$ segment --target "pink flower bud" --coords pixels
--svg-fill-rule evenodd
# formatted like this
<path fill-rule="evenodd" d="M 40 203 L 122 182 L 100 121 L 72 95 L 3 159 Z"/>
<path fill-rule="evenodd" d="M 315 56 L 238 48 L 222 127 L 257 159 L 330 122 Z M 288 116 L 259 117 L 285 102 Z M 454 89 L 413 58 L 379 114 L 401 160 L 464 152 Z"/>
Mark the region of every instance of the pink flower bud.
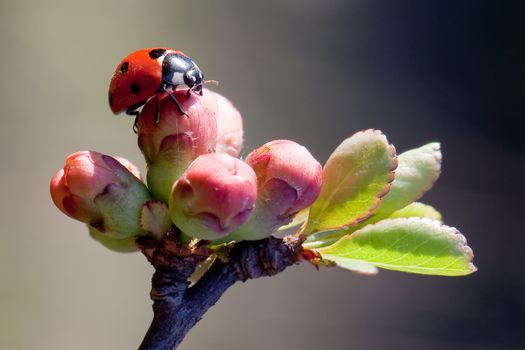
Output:
<path fill-rule="evenodd" d="M 217 128 L 216 113 L 218 108 L 216 96 L 205 89 L 202 97 L 191 93 L 188 98 L 185 90 L 178 90 L 174 94 L 181 108 L 188 115 L 183 115 L 167 94 L 161 94 L 149 100 L 144 107 L 139 117 L 138 124 L 138 144 L 145 157 L 148 167 L 147 183 L 154 197 L 167 203 L 172 185 L 195 158 L 203 154 L 209 153 L 215 150 L 217 138 Z M 159 119 L 157 126 L 155 120 L 158 106 Z"/>
<path fill-rule="evenodd" d="M 146 186 L 139 180 L 140 175 L 137 169 L 128 160 L 124 161 L 126 167 L 115 158 L 92 151 L 82 151 L 67 156 L 65 168 L 59 170 L 52 179 L 50 185 L 51 196 L 56 206 L 67 215 L 96 228 L 99 231 L 111 237 L 120 238 L 125 238 L 145 233 L 140 227 L 139 219 L 142 207 L 145 202 L 151 198 Z"/>
<path fill-rule="evenodd" d="M 173 222 L 185 233 L 195 238 L 214 240 L 225 236 L 245 222 L 253 208 L 257 195 L 257 180 L 254 171 L 245 163 L 238 159 L 225 154 L 208 154 L 199 157 L 194 161 L 173 187 L 169 203 L 170 216 Z"/>
<path fill-rule="evenodd" d="M 233 240 L 256 240 L 270 236 L 277 228 L 290 222 L 299 211 L 311 205 L 319 194 L 322 182 L 322 167 L 313 157 L 306 148 L 292 141 L 286 140 L 276 140 L 268 143 L 254 151 L 247 157 L 246 161 L 254 170 L 257 176 L 258 190 L 258 196 L 254 210 L 247 222 L 229 236 Z"/>
<path fill-rule="evenodd" d="M 237 158 L 238 156 L 243 144 L 243 121 L 241 115 L 231 102 L 221 95 L 210 91 L 208 93 L 216 96 L 218 105 L 217 118 L 217 124 L 218 132 L 216 150 L 217 153 L 225 153 Z"/>
<path fill-rule="evenodd" d="M 116 156 L 115 159 L 120 163 L 129 171 L 136 177 L 143 182 L 144 180 L 142 175 L 139 170 L 135 165 L 125 158 Z"/>

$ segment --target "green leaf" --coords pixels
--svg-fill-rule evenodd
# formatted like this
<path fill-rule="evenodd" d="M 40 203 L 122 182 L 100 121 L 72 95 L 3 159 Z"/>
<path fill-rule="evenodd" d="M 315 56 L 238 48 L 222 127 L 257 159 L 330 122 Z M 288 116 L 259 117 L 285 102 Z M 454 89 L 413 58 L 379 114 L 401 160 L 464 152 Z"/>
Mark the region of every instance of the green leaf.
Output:
<path fill-rule="evenodd" d="M 345 230 L 328 231 L 316 233 L 309 236 L 303 246 L 306 248 L 312 249 L 324 247 L 332 244 L 344 236 L 349 235 L 358 230 L 367 226 L 367 225 L 375 223 L 385 219 L 384 217 L 373 216 L 357 225 Z M 440 213 L 431 206 L 423 203 L 415 202 L 398 211 L 392 212 L 387 218 L 393 219 L 394 218 L 408 218 L 412 217 L 429 218 L 437 221 L 441 221 L 442 217 Z"/>
<path fill-rule="evenodd" d="M 359 260 L 344 258 L 340 258 L 335 256 L 331 256 L 329 260 L 337 266 L 344 269 L 361 274 L 368 275 L 374 275 L 378 273 L 377 267 L 369 263 Z"/>
<path fill-rule="evenodd" d="M 273 235 L 280 236 L 282 236 L 288 234 L 293 233 L 293 230 L 297 230 L 297 227 L 301 225 L 307 220 L 309 213 L 309 208 L 305 208 L 296 214 L 291 222 L 278 228 L 277 232 Z"/>
<path fill-rule="evenodd" d="M 371 213 L 379 204 L 381 199 L 390 189 L 390 184 L 394 178 L 394 171 L 397 165 L 397 160 L 394 147 L 389 144 L 385 136 L 379 130 L 366 130 L 355 134 L 342 142 L 330 156 L 323 170 L 323 183 L 320 195 L 311 207 L 307 224 L 303 233 L 307 234 L 315 232 L 339 229 L 355 224 L 369 217 Z"/>
<path fill-rule="evenodd" d="M 383 220 L 375 224 L 367 226 L 341 239 L 332 245 L 317 250 L 324 259 L 341 264 L 341 259 L 359 260 L 386 269 L 429 275 L 458 276 L 469 274 L 477 270 L 471 262 L 473 257 L 472 250 L 467 245 L 465 238 L 455 228 L 443 225 L 440 222 L 425 218 L 399 218 Z"/>
<path fill-rule="evenodd" d="M 399 163 L 395 173 L 395 178 L 393 182 L 389 193 L 383 198 L 379 207 L 375 210 L 374 215 L 385 217 L 395 211 L 403 208 L 421 197 L 427 191 L 431 188 L 439 176 L 441 168 L 441 162 L 442 156 L 439 143 L 430 143 L 421 147 L 407 151 L 399 155 L 398 159 Z"/>
<path fill-rule="evenodd" d="M 442 221 L 442 216 L 436 209 L 429 205 L 418 202 L 415 202 L 402 209 L 396 211 L 390 214 L 389 218 L 407 218 L 412 217 L 429 218 L 438 221 Z"/>

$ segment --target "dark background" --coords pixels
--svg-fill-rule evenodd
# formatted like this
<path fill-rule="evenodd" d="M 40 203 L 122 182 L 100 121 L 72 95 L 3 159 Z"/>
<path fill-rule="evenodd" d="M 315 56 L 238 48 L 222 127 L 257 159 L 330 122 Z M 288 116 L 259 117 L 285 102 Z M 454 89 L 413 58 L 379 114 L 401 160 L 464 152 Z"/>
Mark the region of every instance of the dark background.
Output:
<path fill-rule="evenodd" d="M 444 154 L 443 174 L 432 191 L 423 198 L 442 212 L 445 222 L 463 231 L 475 253 L 476 274 L 462 278 L 429 277 L 384 271 L 370 278 L 335 269 L 317 271 L 304 263 L 277 276 L 235 285 L 190 333 L 180 349 L 427 349 L 525 349 L 525 290 L 522 217 L 525 174 L 524 108 L 525 96 L 525 1 L 346 1 L 298 0 L 250 2 L 243 0 L 217 1 L 1 1 L 0 5 L 0 116 L 1 207 L 0 217 L 0 349 L 128 349 L 137 347 L 150 321 L 149 281 L 152 270 L 140 254 L 123 255 L 109 252 L 90 239 L 84 226 L 59 214 L 48 196 L 48 182 L 68 154 L 85 148 L 126 157 L 145 168 L 127 117 L 112 115 L 107 105 L 107 86 L 115 66 L 127 53 L 143 47 L 167 46 L 181 49 L 197 61 L 209 79 L 221 81 L 217 90 L 233 101 L 245 118 L 245 153 L 271 139 L 286 138 L 305 144 L 322 163 L 344 138 L 363 128 L 381 128 L 400 152 L 433 141 L 441 141 Z"/>

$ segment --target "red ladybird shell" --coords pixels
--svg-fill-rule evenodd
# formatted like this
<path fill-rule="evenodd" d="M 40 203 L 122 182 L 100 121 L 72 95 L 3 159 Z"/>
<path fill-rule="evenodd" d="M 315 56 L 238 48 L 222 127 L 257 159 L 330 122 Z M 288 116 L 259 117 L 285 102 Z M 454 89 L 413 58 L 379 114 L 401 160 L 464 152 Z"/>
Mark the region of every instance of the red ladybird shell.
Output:
<path fill-rule="evenodd" d="M 111 80 L 109 88 L 109 102 L 111 110 L 116 114 L 120 113 L 131 107 L 142 105 L 151 97 L 157 93 L 162 83 L 162 60 L 166 53 L 173 52 L 185 55 L 180 51 L 168 48 L 146 48 L 131 53 L 120 62 L 115 71 Z"/>

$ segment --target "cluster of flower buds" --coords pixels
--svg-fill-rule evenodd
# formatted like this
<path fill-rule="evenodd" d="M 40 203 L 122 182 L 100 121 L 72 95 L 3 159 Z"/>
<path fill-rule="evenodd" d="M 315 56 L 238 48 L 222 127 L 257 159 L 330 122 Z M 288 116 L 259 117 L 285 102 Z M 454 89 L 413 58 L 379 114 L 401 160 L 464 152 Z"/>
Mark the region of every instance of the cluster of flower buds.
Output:
<path fill-rule="evenodd" d="M 51 182 L 51 194 L 56 206 L 66 214 L 89 225 L 91 236 L 111 249 L 119 251 L 133 251 L 133 237 L 151 234 L 158 237 L 169 230 L 169 226 L 174 225 L 185 235 L 198 239 L 226 241 L 256 240 L 270 236 L 281 226 L 289 223 L 299 211 L 311 205 L 320 192 L 322 180 L 322 167 L 305 148 L 289 140 L 272 141 L 255 150 L 244 160 L 238 159 L 243 141 L 242 116 L 226 98 L 206 89 L 201 97 L 182 90 L 174 92 L 180 108 L 176 106 L 168 94 L 161 94 L 150 99 L 143 108 L 138 120 L 137 130 L 139 147 L 145 158 L 148 170 L 145 185 L 134 166 L 124 159 L 111 157 L 94 152 L 79 152 L 69 156 L 63 169 L 59 170 Z M 163 224 L 154 224 L 155 219 Z"/>

